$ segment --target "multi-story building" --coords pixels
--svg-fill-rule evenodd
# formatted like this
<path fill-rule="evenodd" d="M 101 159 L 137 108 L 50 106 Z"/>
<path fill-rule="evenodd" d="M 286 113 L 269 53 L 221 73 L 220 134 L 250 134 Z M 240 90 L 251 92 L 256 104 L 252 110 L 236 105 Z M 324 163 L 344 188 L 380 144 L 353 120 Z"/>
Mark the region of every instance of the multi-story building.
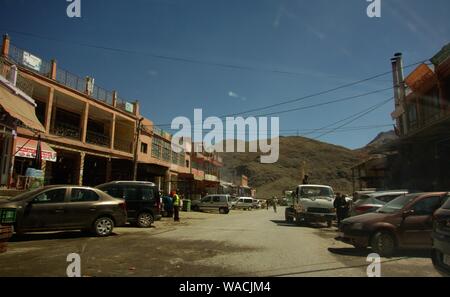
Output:
<path fill-rule="evenodd" d="M 172 150 L 171 145 L 172 135 L 154 126 L 151 120 L 143 118 L 141 125 L 138 149 L 138 163 L 137 179 L 142 180 L 151 181 L 159 185 L 160 189 L 167 193 L 174 189 L 178 190 L 178 175 L 190 172 L 190 166 L 189 157 L 185 152 L 184 147 L 182 152 L 178 153 Z"/>
<path fill-rule="evenodd" d="M 26 83 L 29 87 L 27 91 L 36 103 L 36 115 L 45 128 L 45 132 L 40 134 L 43 145 L 43 154 L 45 173 L 45 182 L 51 184 L 77 184 L 94 185 L 113 179 L 128 179 L 132 177 L 133 151 L 137 119 L 139 114 L 139 106 L 137 102 L 130 103 L 120 99 L 115 91 L 108 91 L 97 86 L 91 78 L 81 78 L 58 67 L 56 61 L 48 62 L 11 44 L 8 35 L 3 38 L 2 56 L 4 69 L 17 64 L 20 79 Z M 31 156 L 36 148 L 35 141 L 38 135 L 29 130 L 18 127 L 15 145 L 17 151 L 14 157 L 14 176 L 16 181 L 25 174 L 24 170 L 29 166 Z"/>
<path fill-rule="evenodd" d="M 188 168 L 188 172 L 179 173 L 177 185 L 180 192 L 190 199 L 197 199 L 207 194 L 218 193 L 220 182 L 220 171 L 223 166 L 222 159 L 217 152 L 208 152 L 204 150 L 202 144 L 195 143 L 191 143 L 191 140 L 184 138 L 184 149 L 186 153 L 186 164 Z"/>
<path fill-rule="evenodd" d="M 434 190 L 450 190 L 450 129 L 450 43 L 432 58 L 430 64 L 421 64 L 403 80 L 402 56 L 398 53 L 392 61 L 393 67 L 395 94 L 396 100 L 395 109 L 392 115 L 396 122 L 396 128 L 399 139 L 382 148 L 386 154 L 389 171 L 387 175 L 387 185 L 391 187 L 404 188 L 427 191 Z"/>
<path fill-rule="evenodd" d="M 8 36 L 4 36 L 0 61 L 0 73 L 9 72 L 12 67 L 17 66 L 19 87 L 27 93 L 35 106 L 36 117 L 43 127 L 39 133 L 23 127 L 16 127 L 17 135 L 14 139 L 12 160 L 13 168 L 12 181 L 9 186 L 17 186 L 25 175 L 26 169 L 30 167 L 36 154 L 37 141 L 40 136 L 45 184 L 73 184 L 94 185 L 113 180 L 129 180 L 134 179 L 152 181 L 158 184 L 161 190 L 168 192 L 173 189 L 177 189 L 188 197 L 199 196 L 208 189 L 218 186 L 222 162 L 218 154 L 198 153 L 191 152 L 191 144 L 187 142 L 180 153 L 173 152 L 171 145 L 172 135 L 154 126 L 153 122 L 140 114 L 138 101 L 130 102 L 121 99 L 116 91 L 108 91 L 98 86 L 91 77 L 82 78 L 58 67 L 56 60 L 48 62 L 35 55 L 12 44 Z"/>

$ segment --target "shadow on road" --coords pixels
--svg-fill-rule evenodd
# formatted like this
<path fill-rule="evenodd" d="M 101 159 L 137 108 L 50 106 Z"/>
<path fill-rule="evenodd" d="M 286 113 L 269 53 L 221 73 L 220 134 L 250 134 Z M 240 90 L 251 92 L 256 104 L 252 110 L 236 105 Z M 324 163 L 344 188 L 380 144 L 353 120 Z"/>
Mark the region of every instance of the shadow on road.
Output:
<path fill-rule="evenodd" d="M 328 248 L 328 251 L 334 254 L 349 256 L 360 257 L 367 257 L 370 253 L 374 252 L 369 248 L 363 248 L 359 249 L 355 248 L 348 247 L 350 248 Z M 420 258 L 431 258 L 431 250 L 399 250 L 391 257 L 399 257 Z"/>
<path fill-rule="evenodd" d="M 294 227 L 300 227 L 316 229 L 331 229 L 327 227 L 326 224 L 320 223 L 304 223 L 298 224 L 294 222 L 290 223 L 285 221 L 286 220 L 271 220 L 271 221 L 279 226 Z"/>
<path fill-rule="evenodd" d="M 87 232 L 77 231 L 61 231 L 63 232 L 40 233 L 28 233 L 21 235 L 14 234 L 12 238 L 8 242 L 23 242 L 29 241 L 52 240 L 69 239 L 90 238 L 96 238 L 96 236 Z M 113 233 L 109 236 L 116 236 L 116 233 Z"/>

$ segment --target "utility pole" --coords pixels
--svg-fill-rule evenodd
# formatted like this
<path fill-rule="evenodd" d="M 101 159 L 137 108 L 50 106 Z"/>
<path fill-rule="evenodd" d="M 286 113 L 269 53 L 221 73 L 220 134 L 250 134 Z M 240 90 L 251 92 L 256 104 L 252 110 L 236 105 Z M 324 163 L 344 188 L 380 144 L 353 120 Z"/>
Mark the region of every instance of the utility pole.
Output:
<path fill-rule="evenodd" d="M 139 141 L 141 133 L 142 127 L 142 122 L 144 119 L 145 118 L 140 118 L 138 122 L 136 134 L 135 144 L 134 155 L 133 174 L 133 180 L 135 181 L 137 180 L 138 162 L 138 157 Z"/>

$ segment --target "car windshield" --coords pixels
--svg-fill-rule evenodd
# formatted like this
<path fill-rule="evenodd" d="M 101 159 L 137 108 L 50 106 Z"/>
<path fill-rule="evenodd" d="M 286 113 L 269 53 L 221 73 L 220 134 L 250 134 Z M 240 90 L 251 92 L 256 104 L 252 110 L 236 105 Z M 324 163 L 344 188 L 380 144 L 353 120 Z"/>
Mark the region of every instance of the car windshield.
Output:
<path fill-rule="evenodd" d="M 393 200 L 382 207 L 376 212 L 380 213 L 394 213 L 399 211 L 404 208 L 407 204 L 420 195 L 417 194 L 411 194 L 409 195 L 401 196 Z"/>
<path fill-rule="evenodd" d="M 450 210 L 450 198 L 448 197 L 447 196 L 446 201 L 442 207 L 443 209 Z"/>
<path fill-rule="evenodd" d="M 39 188 L 32 191 L 28 191 L 13 197 L 7 199 L 8 201 L 13 202 L 21 201 L 26 199 L 41 191 L 44 188 Z"/>
<path fill-rule="evenodd" d="M 333 193 L 332 189 L 325 187 L 302 187 L 300 191 L 300 198 L 307 198 L 312 199 L 310 198 L 326 197 L 330 198 L 334 197 L 334 193 Z"/>

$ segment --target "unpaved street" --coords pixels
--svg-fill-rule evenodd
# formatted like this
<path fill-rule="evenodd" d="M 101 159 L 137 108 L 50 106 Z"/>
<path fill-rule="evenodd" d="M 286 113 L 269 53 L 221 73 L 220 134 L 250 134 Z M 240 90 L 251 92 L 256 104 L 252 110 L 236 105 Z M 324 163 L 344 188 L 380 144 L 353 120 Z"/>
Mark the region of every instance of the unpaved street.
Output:
<path fill-rule="evenodd" d="M 327 228 L 321 224 L 302 227 L 284 224 L 284 208 L 279 208 L 276 215 L 273 210 L 233 211 L 228 215 L 208 213 L 182 212 L 180 223 L 175 223 L 167 218 L 155 223 L 155 227 L 148 229 L 139 229 L 131 227 L 115 228 L 115 235 L 107 238 L 97 238 L 77 232 L 65 232 L 29 234 L 22 238 L 14 238 L 9 244 L 8 252 L 0 255 L 0 276 L 65 276 L 67 264 L 66 258 L 69 253 L 80 253 L 82 263 L 82 275 L 87 276 L 366 276 L 367 263 L 366 258 L 371 250 L 357 251 L 349 246 L 334 240 L 336 228 Z M 433 267 L 426 251 L 399 252 L 397 258 L 383 259 L 382 276 L 439 276 Z"/>

